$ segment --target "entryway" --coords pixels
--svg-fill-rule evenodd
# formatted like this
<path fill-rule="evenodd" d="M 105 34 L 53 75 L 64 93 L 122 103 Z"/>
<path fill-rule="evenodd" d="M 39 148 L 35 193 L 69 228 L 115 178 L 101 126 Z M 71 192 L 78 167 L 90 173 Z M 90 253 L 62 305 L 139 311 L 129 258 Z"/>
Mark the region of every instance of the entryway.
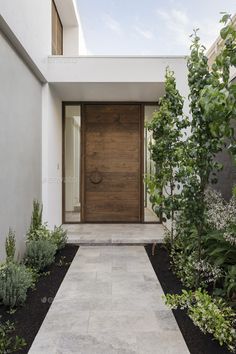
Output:
<path fill-rule="evenodd" d="M 146 105 L 139 103 L 95 103 L 64 103 L 63 110 L 63 223 L 127 223 L 160 222 L 153 211 L 144 179 L 145 175 L 152 172 L 155 167 L 151 161 L 148 146 L 152 138 L 145 125 L 145 121 L 150 121 L 152 114 L 158 107 L 153 104 Z"/>

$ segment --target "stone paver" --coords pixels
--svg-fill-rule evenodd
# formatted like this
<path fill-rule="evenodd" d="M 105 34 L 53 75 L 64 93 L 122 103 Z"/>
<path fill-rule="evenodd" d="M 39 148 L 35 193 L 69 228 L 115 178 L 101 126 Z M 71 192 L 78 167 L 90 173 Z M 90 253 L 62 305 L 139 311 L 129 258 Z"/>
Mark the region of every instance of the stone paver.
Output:
<path fill-rule="evenodd" d="M 162 297 L 163 292 L 154 272 L 144 248 L 140 246 L 81 246 L 78 251 L 49 311 L 41 327 L 29 352 L 31 354 L 69 354 L 73 353 L 84 354 L 184 354 L 189 353 L 184 340 L 172 313 L 164 304 Z"/>
<path fill-rule="evenodd" d="M 163 242 L 164 234 L 164 229 L 163 225 L 159 224 L 68 224 L 63 226 L 68 232 L 68 242 L 71 243 L 83 245 L 98 245 L 103 244 L 108 245 L 112 244 L 125 245 L 135 245 L 142 244 L 142 245 L 155 242 L 158 243 Z"/>

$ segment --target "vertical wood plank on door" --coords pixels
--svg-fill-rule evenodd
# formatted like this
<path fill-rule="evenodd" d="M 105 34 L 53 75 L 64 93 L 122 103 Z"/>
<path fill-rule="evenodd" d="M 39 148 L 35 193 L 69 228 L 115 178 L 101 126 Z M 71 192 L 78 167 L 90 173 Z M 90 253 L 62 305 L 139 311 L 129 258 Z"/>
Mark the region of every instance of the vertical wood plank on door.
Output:
<path fill-rule="evenodd" d="M 142 166 L 141 117 L 141 106 L 137 104 L 85 104 L 84 109 L 84 145 L 83 149 L 84 155 L 84 185 L 83 218 L 85 222 L 140 222 L 142 214 Z"/>

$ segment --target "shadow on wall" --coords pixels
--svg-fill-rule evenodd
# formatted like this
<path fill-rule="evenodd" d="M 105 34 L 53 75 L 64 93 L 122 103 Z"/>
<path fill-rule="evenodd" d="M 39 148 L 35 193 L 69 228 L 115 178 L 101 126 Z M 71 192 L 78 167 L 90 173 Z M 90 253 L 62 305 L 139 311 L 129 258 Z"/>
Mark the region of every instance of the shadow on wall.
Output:
<path fill-rule="evenodd" d="M 217 174 L 218 182 L 217 184 L 212 186 L 214 189 L 220 192 L 225 200 L 229 201 L 229 200 L 232 196 L 232 190 L 234 186 L 235 184 L 236 186 L 236 165 L 233 160 L 232 157 L 226 148 L 223 151 L 216 156 L 216 160 L 222 164 L 224 165 L 224 169 Z M 236 124 L 235 120 L 232 124 L 232 125 L 236 133 Z"/>

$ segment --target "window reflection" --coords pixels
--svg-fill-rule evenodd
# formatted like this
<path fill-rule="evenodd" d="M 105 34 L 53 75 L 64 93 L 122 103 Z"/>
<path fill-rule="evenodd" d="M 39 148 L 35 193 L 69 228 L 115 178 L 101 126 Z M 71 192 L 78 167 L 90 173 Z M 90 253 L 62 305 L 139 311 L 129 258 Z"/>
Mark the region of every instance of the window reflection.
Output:
<path fill-rule="evenodd" d="M 65 203 L 65 222 L 80 222 L 81 218 L 80 186 L 80 170 L 81 128 L 81 110 L 80 106 L 66 106 L 65 113 L 65 130 L 64 134 L 65 142 L 65 160 Z"/>
<path fill-rule="evenodd" d="M 144 139 L 144 174 L 145 176 L 149 176 L 155 173 L 156 168 L 155 164 L 151 159 L 149 148 L 148 148 L 152 140 L 152 134 L 146 127 L 147 123 L 151 122 L 153 115 L 153 114 L 158 108 L 158 106 L 152 105 L 150 106 L 145 106 L 144 115 L 145 113 L 145 118 Z M 152 209 L 152 204 L 150 200 L 150 194 L 149 194 L 146 182 L 144 182 L 144 221 L 147 222 L 159 222 L 159 219 Z"/>

